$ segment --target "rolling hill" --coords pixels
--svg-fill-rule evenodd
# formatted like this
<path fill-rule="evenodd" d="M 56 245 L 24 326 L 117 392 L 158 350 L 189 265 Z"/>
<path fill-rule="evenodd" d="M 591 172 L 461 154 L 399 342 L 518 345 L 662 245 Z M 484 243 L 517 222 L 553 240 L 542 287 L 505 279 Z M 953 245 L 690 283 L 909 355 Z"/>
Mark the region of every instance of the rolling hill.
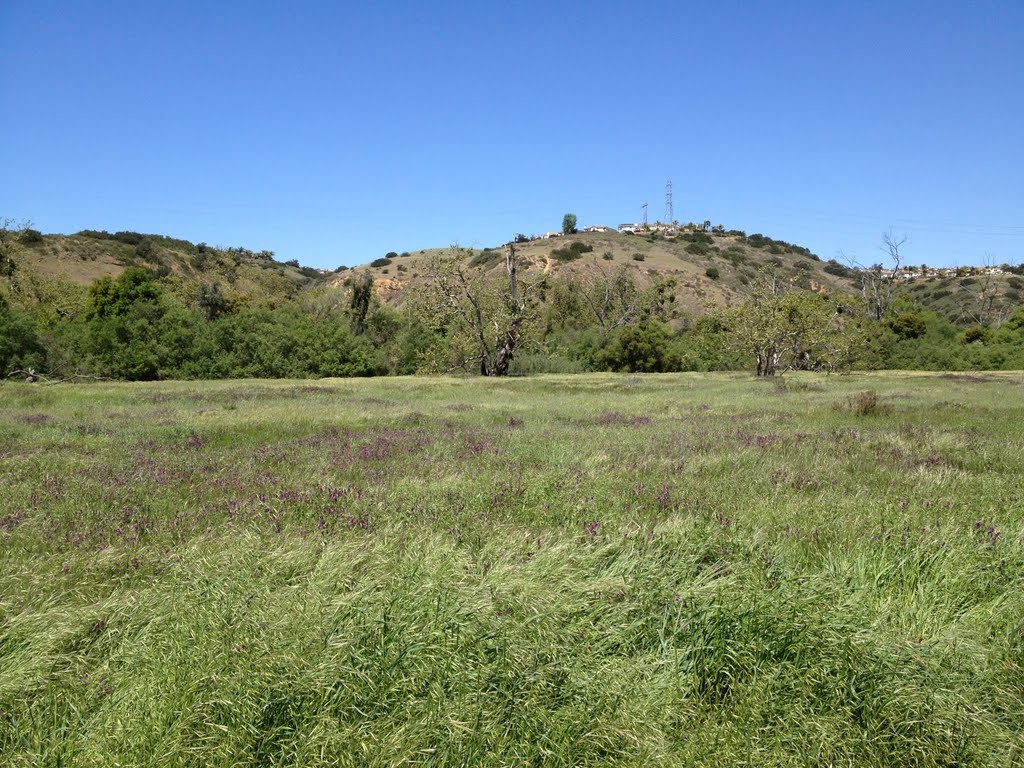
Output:
<path fill-rule="evenodd" d="M 748 237 L 740 232 L 713 234 L 700 231 L 669 237 L 658 234 L 580 233 L 563 237 L 527 241 L 516 244 L 522 278 L 526 281 L 600 271 L 606 272 L 623 267 L 629 270 L 642 287 L 659 280 L 669 281 L 679 309 L 690 314 L 702 314 L 714 308 L 731 306 L 744 300 L 760 269 L 771 264 L 783 279 L 812 290 L 852 290 L 851 279 L 827 272 L 825 263 L 805 249 L 758 235 Z M 427 274 L 431 259 L 443 251 L 431 249 L 404 254 L 389 260 L 380 259 L 355 270 L 370 270 L 379 298 L 388 303 L 401 304 L 406 291 Z M 466 266 L 500 275 L 505 268 L 503 247 L 479 250 L 466 250 Z M 330 285 L 343 285 L 352 278 L 344 273 L 327 278 Z"/>
<path fill-rule="evenodd" d="M 627 268 L 642 288 L 658 280 L 668 282 L 676 298 L 675 307 L 694 316 L 742 302 L 751 291 L 751 285 L 761 270 L 771 268 L 783 280 L 809 290 L 861 294 L 860 272 L 834 260 L 823 261 L 805 248 L 757 234 L 749 235 L 738 231 L 716 232 L 691 231 L 672 237 L 658 234 L 584 233 L 549 239 L 536 239 L 516 244 L 522 272 L 526 280 Z M 966 326 L 978 322 L 998 324 L 1024 299 L 1024 268 L 962 267 L 958 269 L 915 271 L 899 283 L 896 293 L 916 308 L 930 310 L 952 323 Z M 448 249 L 430 249 L 407 253 L 354 268 L 371 272 L 377 295 L 386 303 L 400 306 L 407 290 L 425 278 L 432 259 Z M 499 274 L 505 269 L 503 247 L 466 251 L 465 266 Z M 352 282 L 350 272 L 328 275 L 328 284 L 342 287 Z"/>
<path fill-rule="evenodd" d="M 69 235 L 36 233 L 18 243 L 14 257 L 19 271 L 45 282 L 62 281 L 82 287 L 103 276 L 115 277 L 129 266 L 142 266 L 156 273 L 169 292 L 191 303 L 201 286 L 217 282 L 228 299 L 237 305 L 276 307 L 294 298 L 302 291 L 318 286 L 346 291 L 357 274 L 370 273 L 378 300 L 392 306 L 401 306 L 411 288 L 427 280 L 431 260 L 450 251 L 438 248 L 395 254 L 358 266 L 330 272 L 300 266 L 297 261 L 279 262 L 271 252 L 236 248 L 217 248 L 167 236 L 125 232 L 110 233 L 88 230 Z M 521 276 L 524 281 L 607 274 L 617 269 L 627 270 L 641 288 L 661 281 L 674 296 L 676 309 L 695 316 L 743 302 L 759 272 L 769 266 L 784 281 L 810 290 L 860 293 L 859 272 L 834 261 L 823 261 L 807 249 L 758 234 L 748 235 L 740 231 L 705 231 L 699 229 L 668 235 L 653 231 L 645 233 L 591 232 L 516 243 Z M 902 283 L 898 291 L 916 307 L 933 310 L 945 319 L 961 325 L 983 322 L 996 324 L 1021 302 L 1024 286 L 1019 267 L 998 274 L 974 267 L 917 274 Z M 505 268 L 503 247 L 462 250 L 466 268 L 499 276 Z"/>
<path fill-rule="evenodd" d="M 70 235 L 50 234 L 24 238 L 14 257 L 17 273 L 27 273 L 46 282 L 63 281 L 83 287 L 102 277 L 116 277 L 128 267 L 143 267 L 155 273 L 170 292 L 187 302 L 192 300 L 201 285 L 218 282 L 229 301 L 258 306 L 276 306 L 294 297 L 301 290 L 320 280 L 322 274 L 316 270 L 300 267 L 296 262 L 280 263 L 267 251 L 257 252 L 244 248 L 216 248 L 166 236 L 126 232 L 111 233 L 88 230 Z"/>

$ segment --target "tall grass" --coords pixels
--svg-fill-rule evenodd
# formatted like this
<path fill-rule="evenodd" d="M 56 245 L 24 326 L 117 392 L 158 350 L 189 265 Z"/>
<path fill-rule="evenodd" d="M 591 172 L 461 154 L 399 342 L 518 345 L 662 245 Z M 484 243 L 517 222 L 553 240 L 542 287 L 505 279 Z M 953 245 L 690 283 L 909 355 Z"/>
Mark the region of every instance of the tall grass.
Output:
<path fill-rule="evenodd" d="M 1015 765 L 1024 760 L 1024 509 L 1019 467 L 1024 464 L 1020 375 L 967 380 L 925 376 L 793 377 L 785 388 L 730 375 L 586 376 L 487 381 L 468 379 L 1 387 L 0 429 L 0 752 L 6 765 L 32 765 Z M 886 407 L 858 412 L 865 391 Z"/>

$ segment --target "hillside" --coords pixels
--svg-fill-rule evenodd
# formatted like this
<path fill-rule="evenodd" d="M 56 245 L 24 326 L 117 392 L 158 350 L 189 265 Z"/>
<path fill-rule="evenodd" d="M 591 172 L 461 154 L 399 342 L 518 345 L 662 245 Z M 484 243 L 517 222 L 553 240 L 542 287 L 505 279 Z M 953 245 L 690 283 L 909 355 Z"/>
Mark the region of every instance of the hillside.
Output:
<path fill-rule="evenodd" d="M 201 285 L 218 281 L 226 297 L 237 305 L 275 306 L 295 296 L 302 289 L 318 285 L 346 289 L 354 273 L 370 271 L 377 296 L 383 303 L 400 307 L 410 287 L 422 283 L 429 272 L 430 260 L 449 249 L 424 249 L 330 274 L 275 260 L 273 253 L 242 248 L 216 248 L 170 237 L 129 232 L 110 233 L 86 230 L 72 235 L 49 234 L 31 238 L 17 249 L 18 268 L 46 280 L 64 279 L 82 287 L 101 277 L 115 277 L 129 266 L 142 266 L 156 273 L 171 292 L 187 302 L 192 300 Z M 679 310 L 694 315 L 741 302 L 760 269 L 772 264 L 782 279 L 812 290 L 852 290 L 851 279 L 827 272 L 827 265 L 805 249 L 758 235 L 695 231 L 672 237 L 656 234 L 585 233 L 518 243 L 517 248 L 524 281 L 608 272 L 625 266 L 641 288 L 666 280 Z M 503 248 L 467 249 L 466 266 L 497 275 L 504 270 Z"/>
<path fill-rule="evenodd" d="M 302 290 L 319 286 L 346 290 L 355 274 L 370 272 L 378 299 L 389 306 L 402 306 L 409 288 L 423 283 L 430 271 L 430 260 L 449 251 L 438 247 L 403 253 L 358 266 L 327 273 L 292 262 L 277 262 L 273 253 L 242 248 L 217 248 L 167 236 L 129 232 L 111 233 L 87 230 L 72 235 L 28 233 L 14 248 L 18 272 L 48 284 L 64 281 L 83 287 L 102 277 L 115 277 L 132 265 L 152 270 L 170 292 L 186 303 L 193 302 L 201 286 L 216 282 L 233 306 L 276 307 L 296 297 Z M 699 315 L 743 302 L 760 270 L 770 266 L 783 281 L 814 291 L 860 292 L 858 272 L 834 261 L 823 261 L 807 249 L 758 234 L 748 235 L 739 231 L 696 231 L 675 234 L 594 232 L 517 243 L 523 280 L 606 274 L 623 267 L 630 272 L 641 289 L 659 281 L 667 285 L 681 314 Z M 912 268 L 911 279 L 900 281 L 898 292 L 915 308 L 935 311 L 943 319 L 962 326 L 980 322 L 997 326 L 1024 298 L 1024 278 L 1020 268 L 988 269 L 967 267 L 947 270 Z M 504 269 L 504 251 L 500 247 L 465 250 L 467 267 L 499 276 Z"/>
<path fill-rule="evenodd" d="M 427 250 L 386 256 L 361 267 L 329 272 L 276 261 L 273 252 L 214 247 L 157 235 L 85 231 L 66 236 L 0 228 L 0 378 L 25 370 L 126 379 L 364 376 L 463 370 L 508 372 L 513 359 L 516 373 L 600 371 L 728 370 L 744 366 L 752 336 L 736 329 L 751 312 L 701 322 L 699 317 L 744 304 L 768 271 L 778 283 L 836 296 L 837 300 L 815 301 L 794 291 L 775 298 L 793 309 L 776 316 L 782 322 L 811 322 L 813 332 L 836 331 L 835 344 L 802 352 L 801 366 L 948 370 L 1024 368 L 1019 268 L 910 269 L 895 275 L 873 269 L 862 273 L 832 261 L 824 262 L 805 248 L 743 232 L 691 230 L 679 234 L 598 232 L 517 242 L 523 298 L 534 308 L 511 320 L 505 280 L 505 248 Z M 877 307 L 890 307 L 882 322 L 842 333 L 847 314 L 836 311 L 871 281 L 881 287 Z M 449 292 L 440 302 L 435 278 L 451 268 L 436 259 L 461 258 L 470 296 Z M 504 351 L 501 369 L 490 339 Z"/>
<path fill-rule="evenodd" d="M 926 274 L 916 274 L 901 286 L 901 293 L 914 304 L 934 311 L 949 322 L 960 325 L 980 324 L 997 326 L 1008 317 L 1024 298 L 1024 276 L 1017 274 L 1024 271 L 1019 267 L 973 267 L 945 270 L 931 270 Z"/>
<path fill-rule="evenodd" d="M 302 289 L 321 278 L 319 272 L 290 263 L 278 263 L 269 251 L 255 252 L 245 248 L 218 248 L 164 236 L 129 232 L 111 233 L 87 230 L 71 235 L 50 234 L 24 238 L 15 256 L 17 273 L 31 274 L 45 281 L 67 280 L 76 285 L 87 285 L 102 277 L 116 277 L 128 267 L 144 267 L 154 272 L 171 293 L 186 301 L 193 298 L 201 285 L 218 281 L 226 298 L 234 303 L 261 306 L 277 306 L 293 297 Z"/>
<path fill-rule="evenodd" d="M 810 290 L 861 294 L 860 272 L 834 260 L 823 261 L 805 248 L 757 234 L 751 235 L 736 231 L 716 232 L 695 231 L 671 237 L 658 234 L 589 233 L 517 243 L 517 251 L 525 280 L 609 271 L 625 265 L 643 288 L 657 280 L 669 281 L 676 298 L 675 305 L 682 312 L 697 315 L 743 302 L 760 270 L 770 268 L 785 282 Z M 944 320 L 957 325 L 986 324 L 997 326 L 1024 300 L 1024 267 L 1004 265 L 1000 267 L 966 267 L 942 269 L 912 267 L 895 291 L 915 309 L 934 311 Z M 353 269 L 372 273 L 376 293 L 383 302 L 397 306 L 402 304 L 406 291 L 426 277 L 430 260 L 448 249 L 426 249 L 376 261 Z M 497 276 L 504 270 L 504 248 L 467 249 L 466 266 L 485 270 Z M 345 271 L 326 277 L 330 285 L 342 287 L 351 283 L 350 273 Z"/>
<path fill-rule="evenodd" d="M 624 266 L 631 271 L 642 288 L 657 280 L 672 281 L 677 307 L 685 313 L 702 314 L 717 307 L 727 307 L 743 301 L 759 271 L 771 264 L 782 279 L 811 290 L 852 291 L 851 279 L 826 271 L 827 264 L 805 249 L 759 235 L 747 236 L 740 232 L 718 233 L 693 232 L 671 237 L 652 233 L 645 235 L 595 232 L 517 243 L 523 279 L 528 280 L 612 270 Z M 371 271 L 378 296 L 387 303 L 400 306 L 408 289 L 422 279 L 428 271 L 431 258 L 442 252 L 438 248 L 402 254 L 389 260 L 381 259 L 355 269 Z M 467 250 L 466 265 L 498 274 L 504 270 L 504 248 Z M 344 272 L 328 278 L 330 285 L 343 286 L 352 279 Z"/>

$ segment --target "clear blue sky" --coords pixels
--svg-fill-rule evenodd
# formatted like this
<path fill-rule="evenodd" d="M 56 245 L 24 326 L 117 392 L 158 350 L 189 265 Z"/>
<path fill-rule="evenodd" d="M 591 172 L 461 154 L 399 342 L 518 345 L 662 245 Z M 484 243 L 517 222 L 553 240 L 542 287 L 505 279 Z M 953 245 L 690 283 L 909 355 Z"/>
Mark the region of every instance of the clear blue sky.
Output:
<path fill-rule="evenodd" d="M 867 264 L 880 259 L 880 233 L 889 228 L 910 238 L 903 250 L 911 264 L 949 265 L 1024 260 L 1024 2 L 807 3 L 411 2 L 376 3 L 74 2 L 0 1 L 0 137 L 0 215 L 30 220 L 42 231 L 71 233 L 84 228 L 161 233 L 216 245 L 242 245 L 321 268 L 362 263 L 385 253 L 451 244 L 497 245 L 517 233 L 556 229 L 569 210 L 584 224 L 636 221 L 646 199 L 652 220 L 663 216 L 665 180 L 674 181 L 676 219 L 714 222 L 806 245 L 827 260 L 841 251 Z"/>

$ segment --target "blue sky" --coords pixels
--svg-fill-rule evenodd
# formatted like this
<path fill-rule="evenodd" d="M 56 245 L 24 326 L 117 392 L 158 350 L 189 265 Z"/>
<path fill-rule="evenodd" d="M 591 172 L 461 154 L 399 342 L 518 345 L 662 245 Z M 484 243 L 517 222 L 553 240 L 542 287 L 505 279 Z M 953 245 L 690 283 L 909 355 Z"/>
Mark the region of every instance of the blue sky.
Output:
<path fill-rule="evenodd" d="M 887 228 L 909 237 L 903 251 L 911 264 L 945 265 L 1024 261 L 1024 3 L 573 2 L 199 3 L 3 1 L 0 5 L 0 75 L 3 81 L 0 216 L 29 219 L 44 232 L 74 232 L 84 228 L 160 233 L 223 246 L 240 245 L 319 267 L 360 264 L 388 252 L 449 245 L 495 246 L 514 235 L 556 229 L 571 210 L 582 224 L 636 221 L 646 199 L 652 220 L 663 216 L 665 180 L 673 180 L 675 218 L 717 223 L 805 245 L 827 260 L 841 252 L 866 264 L 881 259 L 880 236 Z"/>

